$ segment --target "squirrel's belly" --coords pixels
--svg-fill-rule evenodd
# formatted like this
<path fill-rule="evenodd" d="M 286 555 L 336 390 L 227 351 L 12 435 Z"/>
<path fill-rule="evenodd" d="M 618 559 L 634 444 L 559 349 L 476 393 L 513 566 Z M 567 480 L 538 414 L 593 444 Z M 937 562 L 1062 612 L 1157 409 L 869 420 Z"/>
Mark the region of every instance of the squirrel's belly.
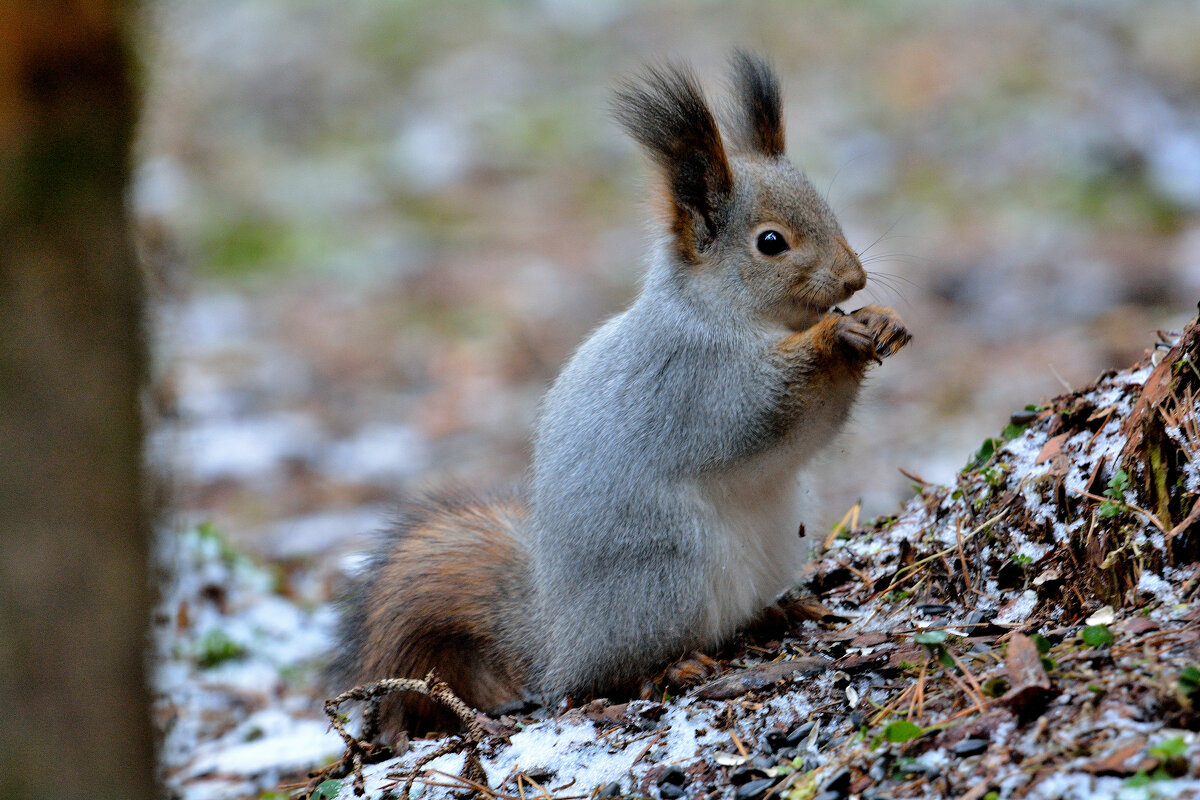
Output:
<path fill-rule="evenodd" d="M 709 596 L 701 626 L 709 643 L 719 642 L 752 619 L 794 584 L 808 546 L 798 535 L 799 516 L 794 472 L 751 470 L 745 475 L 724 475 L 699 487 L 698 498 L 703 510 L 701 517 L 706 528 L 703 533 L 708 551 L 708 584 Z"/>

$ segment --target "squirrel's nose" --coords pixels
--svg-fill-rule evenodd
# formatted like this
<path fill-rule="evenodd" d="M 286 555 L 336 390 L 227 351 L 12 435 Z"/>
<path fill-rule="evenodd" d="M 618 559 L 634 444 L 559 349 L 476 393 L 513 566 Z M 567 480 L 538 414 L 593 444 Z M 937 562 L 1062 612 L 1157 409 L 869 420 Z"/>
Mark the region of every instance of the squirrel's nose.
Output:
<path fill-rule="evenodd" d="M 858 265 L 856 259 L 856 263 L 851 266 L 851 274 L 846 277 L 844 281 L 847 291 L 851 293 L 859 291 L 865 287 L 867 280 L 866 274 L 862 267 Z"/>
<path fill-rule="evenodd" d="M 856 254 L 844 237 L 838 235 L 838 243 L 842 246 L 844 258 L 842 263 L 841 276 L 847 293 L 853 293 L 865 288 L 867 278 L 866 273 Z"/>

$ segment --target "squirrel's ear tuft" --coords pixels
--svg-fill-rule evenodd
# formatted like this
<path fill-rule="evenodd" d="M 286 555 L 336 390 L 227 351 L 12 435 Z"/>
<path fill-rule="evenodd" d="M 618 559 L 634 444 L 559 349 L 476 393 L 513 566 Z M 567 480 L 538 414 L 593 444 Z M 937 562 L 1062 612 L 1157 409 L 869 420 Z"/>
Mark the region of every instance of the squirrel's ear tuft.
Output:
<path fill-rule="evenodd" d="M 673 225 L 680 253 L 687 260 L 693 259 L 715 239 L 723 223 L 733 186 L 733 178 L 717 123 L 692 72 L 680 64 L 660 67 L 649 67 L 641 77 L 625 82 L 615 93 L 613 108 L 616 119 L 642 146 L 663 172 L 673 207 Z"/>
<path fill-rule="evenodd" d="M 732 77 L 734 101 L 733 116 L 739 145 L 748 150 L 772 157 L 783 156 L 785 149 L 781 94 L 778 79 L 768 62 L 758 56 L 738 48 L 732 56 Z"/>

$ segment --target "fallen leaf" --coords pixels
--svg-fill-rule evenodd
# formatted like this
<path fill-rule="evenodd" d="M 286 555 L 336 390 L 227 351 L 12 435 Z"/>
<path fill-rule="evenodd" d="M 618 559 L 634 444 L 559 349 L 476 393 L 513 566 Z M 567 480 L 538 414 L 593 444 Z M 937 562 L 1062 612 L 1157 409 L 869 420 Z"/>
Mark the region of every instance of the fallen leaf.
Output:
<path fill-rule="evenodd" d="M 1039 586 L 1052 581 L 1057 581 L 1061 579 L 1061 576 L 1058 570 L 1054 569 L 1048 569 L 1036 577 L 1031 583 L 1035 586 Z"/>
<path fill-rule="evenodd" d="M 849 642 L 849 647 L 869 647 L 881 644 L 888 641 L 890 637 L 887 633 L 880 631 L 874 631 L 861 634 Z"/>
<path fill-rule="evenodd" d="M 1054 457 L 1060 452 L 1063 444 L 1069 436 L 1070 432 L 1066 432 L 1053 437 L 1048 440 L 1039 453 L 1035 460 L 1035 464 L 1042 464 Z"/>
<path fill-rule="evenodd" d="M 891 650 L 884 650 L 861 655 L 847 656 L 835 662 L 837 669 L 850 673 L 857 672 L 884 665 L 891 659 Z"/>
<path fill-rule="evenodd" d="M 1106 755 L 1090 762 L 1084 766 L 1085 770 L 1094 775 L 1126 776 L 1134 774 L 1139 770 L 1148 759 L 1144 756 L 1140 758 L 1134 758 L 1144 751 L 1147 740 L 1143 737 L 1135 737 L 1118 743 L 1114 749 Z"/>
<path fill-rule="evenodd" d="M 705 699 L 730 699 L 770 685 L 788 676 L 799 673 L 814 674 L 824 670 L 831 662 L 817 656 L 770 663 L 748 668 L 714 680 L 696 690 L 695 696 Z"/>
<path fill-rule="evenodd" d="M 1010 638 L 1007 646 L 1006 669 L 1011 689 L 1002 699 L 1022 720 L 1027 721 L 1041 714 L 1048 700 L 1059 692 L 1053 689 L 1042 660 L 1042 656 L 1035 642 L 1029 636 L 1015 632 Z"/>
<path fill-rule="evenodd" d="M 1154 621 L 1146 617 L 1139 616 L 1135 616 L 1128 619 L 1122 623 L 1121 629 L 1128 634 L 1135 635 L 1159 629 L 1159 625 Z"/>

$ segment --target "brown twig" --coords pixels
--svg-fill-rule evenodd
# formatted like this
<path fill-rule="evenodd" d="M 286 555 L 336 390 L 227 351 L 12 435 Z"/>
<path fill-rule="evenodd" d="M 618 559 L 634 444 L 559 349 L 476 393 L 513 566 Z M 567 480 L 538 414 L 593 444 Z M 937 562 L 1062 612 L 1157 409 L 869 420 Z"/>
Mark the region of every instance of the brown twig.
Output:
<path fill-rule="evenodd" d="M 407 776 L 402 790 L 405 800 L 409 798 L 413 782 L 427 764 L 444 755 L 454 752 L 463 752 L 464 758 L 461 779 L 486 785 L 487 777 L 481 762 L 478 749 L 485 735 L 472 710 L 442 681 L 432 671 L 422 680 L 406 678 L 387 679 L 357 686 L 325 702 L 325 712 L 330 719 L 330 723 L 346 744 L 346 751 L 338 766 L 354 773 L 354 795 L 359 796 L 366 794 L 362 767 L 382 751 L 369 742 L 377 734 L 380 703 L 384 697 L 397 692 L 415 692 L 429 697 L 446 707 L 462 721 L 465 731 L 462 737 L 448 740 L 435 750 L 420 757 L 411 768 L 399 774 Z M 350 734 L 337 710 L 348 701 L 359 701 L 364 703 L 363 735 L 361 739 Z"/>
<path fill-rule="evenodd" d="M 953 660 L 975 692 L 977 697 L 977 704 L 982 712 L 983 706 L 988 701 L 979 683 L 963 661 L 955 654 L 947 650 Z"/>
<path fill-rule="evenodd" d="M 971 580 L 964 549 L 961 522 L 961 518 L 956 518 L 955 525 L 956 541 L 956 545 L 962 570 L 964 585 L 968 590 L 975 591 L 974 587 Z"/>
<path fill-rule="evenodd" d="M 979 709 L 975 706 L 971 706 L 952 714 L 944 720 L 928 727 L 948 727 L 951 723 L 964 717 L 979 712 Z M 994 701 L 989 701 L 988 704 L 989 705 Z"/>
<path fill-rule="evenodd" d="M 1073 490 L 1077 493 L 1092 500 L 1100 502 L 1110 502 L 1118 504 L 1127 508 L 1144 516 L 1156 527 L 1162 532 L 1166 533 L 1165 527 L 1155 514 L 1134 504 L 1121 500 L 1108 497 L 1099 496 L 1084 490 Z"/>
<path fill-rule="evenodd" d="M 1119 654 L 1152 644 L 1157 644 L 1191 630 L 1193 626 L 1186 625 L 1182 627 L 1156 632 L 1131 642 L 1115 645 L 1110 650 L 1110 654 L 1115 655 Z"/>
<path fill-rule="evenodd" d="M 858 519 L 861 502 L 854 504 L 846 513 L 838 524 L 833 527 L 823 543 L 823 547 L 830 548 L 838 536 L 842 533 L 858 527 Z"/>
<path fill-rule="evenodd" d="M 984 711 L 983 700 L 983 696 L 981 690 L 977 696 L 967 684 L 950 670 L 946 670 L 946 673 L 956 685 L 971 702 L 980 713 Z M 951 655 L 955 662 L 959 664 L 959 660 Z"/>
<path fill-rule="evenodd" d="M 958 546 L 938 551 L 915 561 L 911 564 L 899 569 L 891 584 L 875 594 L 885 594 L 915 575 L 917 569 L 934 560 L 954 551 Z M 967 533 L 958 537 L 960 542 L 972 538 L 1006 516 L 1009 512 L 1004 510 L 977 526 Z"/>
<path fill-rule="evenodd" d="M 522 778 L 534 786 L 546 800 L 553 800 L 553 798 L 546 788 L 544 787 L 538 782 L 527 774 L 522 773 L 522 774 L 518 776 L 518 779 Z"/>
<path fill-rule="evenodd" d="M 848 563 L 839 562 L 839 566 L 841 566 L 849 571 L 857 577 L 868 587 L 872 584 L 873 580 L 868 574 Z"/>
<path fill-rule="evenodd" d="M 918 716 L 923 718 L 923 701 L 925 680 L 927 671 L 928 657 L 927 654 L 923 660 L 920 673 L 906 714 L 906 720 L 912 720 L 914 709 L 918 709 Z"/>
<path fill-rule="evenodd" d="M 429 777 L 419 776 L 414 780 L 425 785 L 443 788 L 469 789 L 478 794 L 497 800 L 522 800 L 514 795 L 501 792 L 486 785 L 465 778 L 460 775 L 456 775 L 435 769 L 429 769 L 428 773 L 456 782 L 452 784 L 436 783 Z"/>
<path fill-rule="evenodd" d="M 632 764 L 637 764 L 662 737 L 662 733 L 660 732 L 655 734 L 651 740 L 646 745 L 638 754 L 633 761 Z"/>
<path fill-rule="evenodd" d="M 904 690 L 900 692 L 885 706 L 881 709 L 871 721 L 872 726 L 877 724 L 887 717 L 902 701 L 907 696 L 915 690 L 916 683 L 910 683 Z"/>

